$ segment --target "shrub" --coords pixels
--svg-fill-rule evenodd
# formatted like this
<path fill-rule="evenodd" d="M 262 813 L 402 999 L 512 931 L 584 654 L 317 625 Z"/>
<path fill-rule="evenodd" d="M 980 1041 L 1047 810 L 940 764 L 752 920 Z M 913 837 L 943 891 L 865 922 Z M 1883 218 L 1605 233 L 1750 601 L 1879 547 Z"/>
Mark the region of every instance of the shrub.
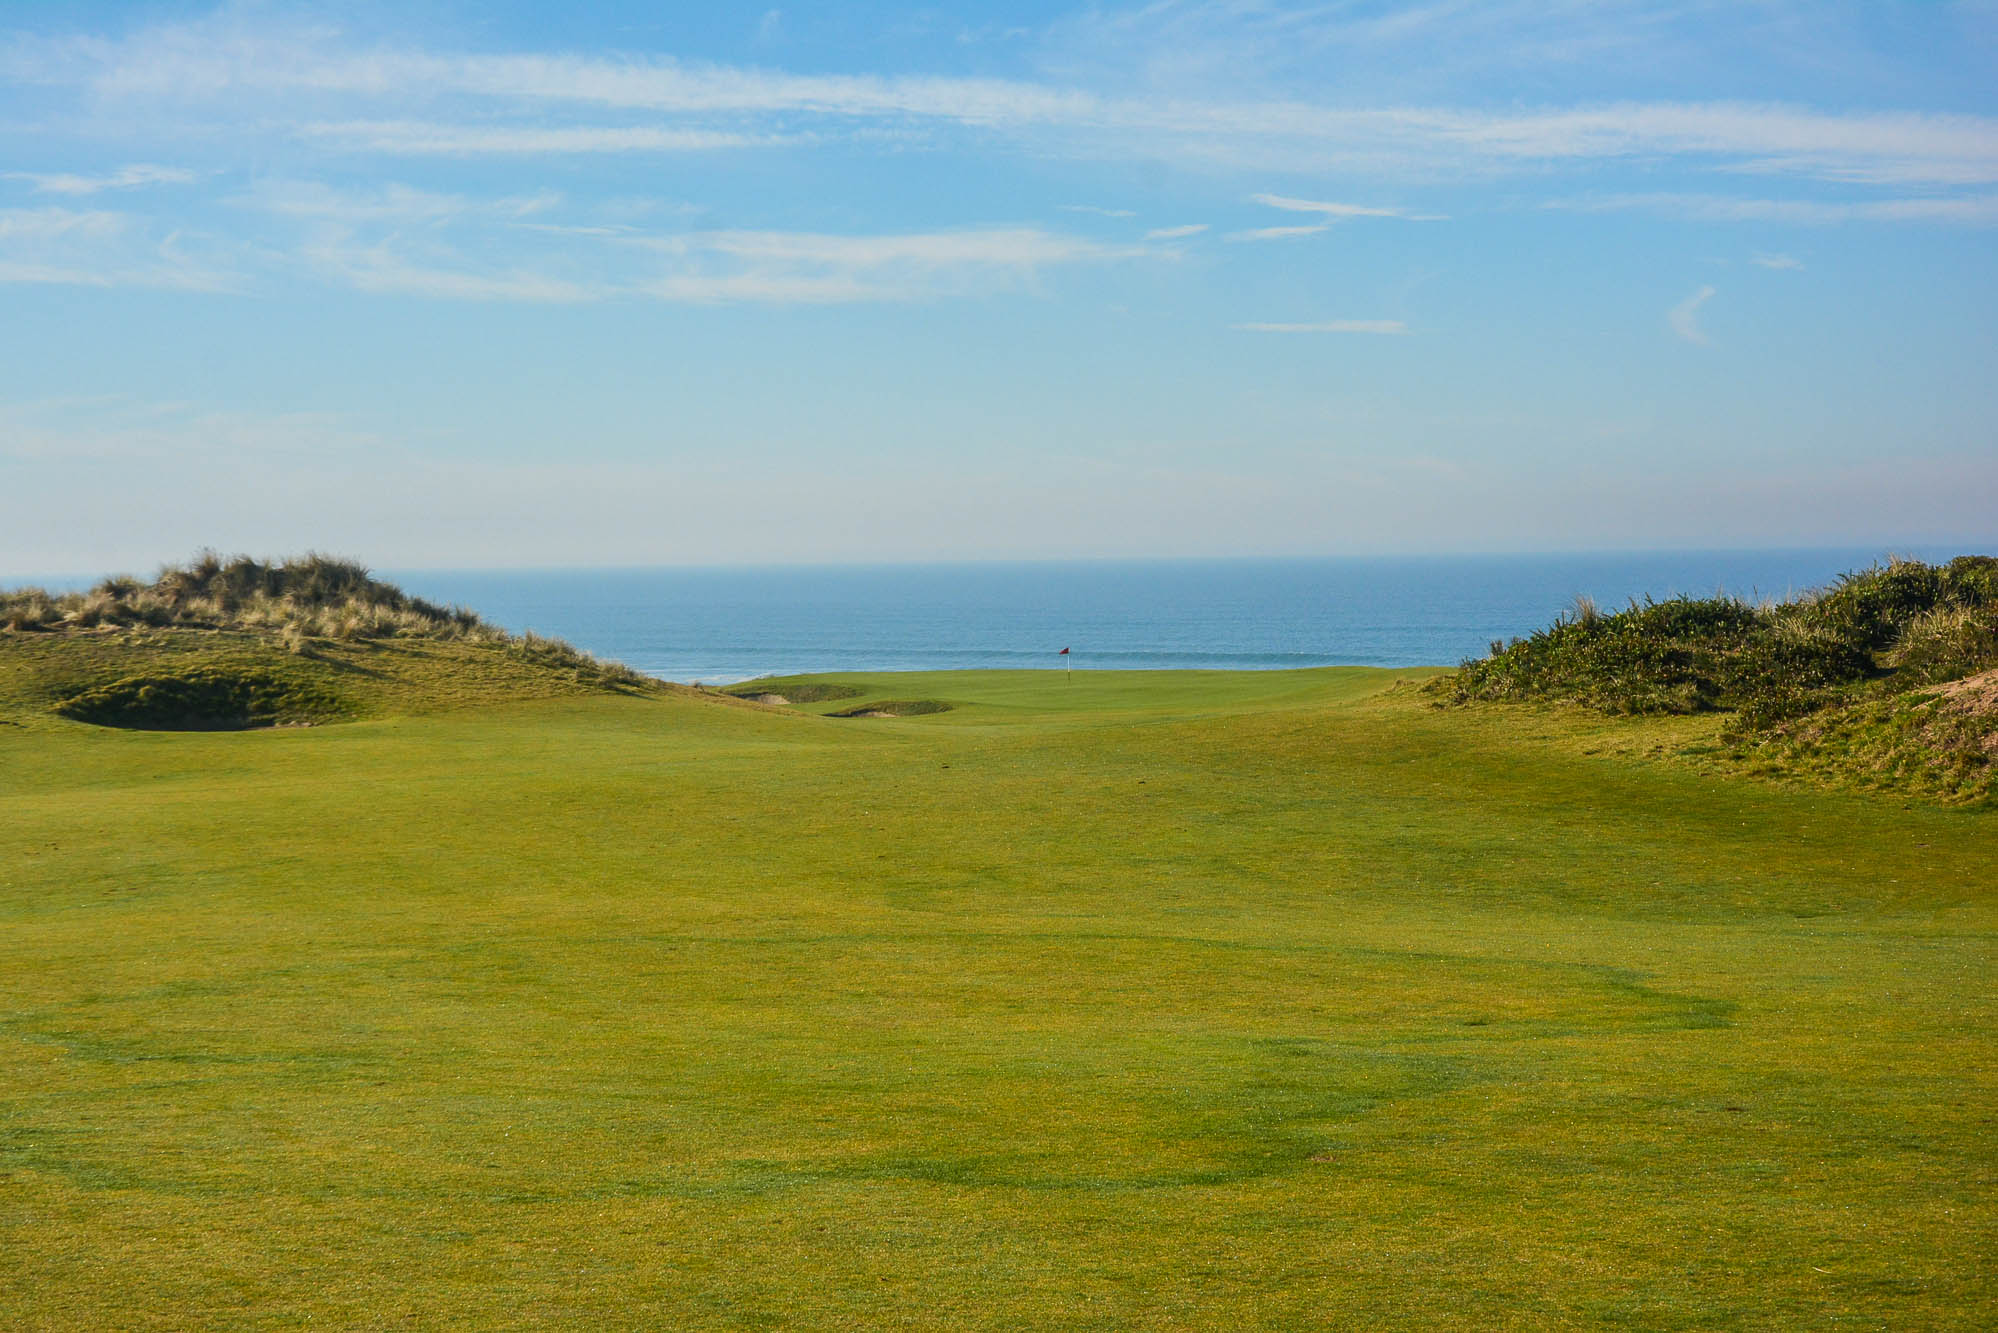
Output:
<path fill-rule="evenodd" d="M 1951 561 L 1941 572 L 1945 599 L 1951 605 L 1965 607 L 1988 606 L 1998 602 L 1998 556 L 1961 556 Z"/>
<path fill-rule="evenodd" d="M 1816 601 L 1813 614 L 1822 624 L 1851 639 L 1862 649 L 1876 652 L 1890 646 L 1910 619 L 1935 607 L 1944 595 L 1943 571 L 1917 561 L 1895 560 L 1884 566 L 1844 575 L 1830 591 Z"/>
<path fill-rule="evenodd" d="M 1937 683 L 1965 677 L 1998 666 L 1998 599 L 1982 605 L 1942 605 L 1915 617 L 1903 631 L 1891 657 L 1899 677 L 1907 684 Z"/>
<path fill-rule="evenodd" d="M 1575 610 L 1531 637 L 1493 646 L 1489 657 L 1466 662 L 1433 688 L 1458 701 L 1540 699 L 1569 701 L 1614 714 L 1732 710 L 1731 733 L 1767 728 L 1844 701 L 1871 681 L 1891 674 L 1890 688 L 1957 678 L 1998 665 L 1998 558 L 1966 555 L 1940 568 L 1904 559 L 1843 576 L 1831 590 L 1790 603 L 1755 607 L 1732 597 L 1682 598 L 1646 602 L 1606 616 L 1580 598 Z"/>
<path fill-rule="evenodd" d="M 1724 684 L 1730 676 L 1729 657 L 1738 651 L 1757 622 L 1757 611 L 1733 599 L 1674 599 L 1637 604 L 1607 616 L 1585 602 L 1543 631 L 1495 649 L 1489 658 L 1464 663 L 1446 688 L 1459 699 L 1563 698 L 1611 713 L 1695 712 L 1722 706 Z"/>

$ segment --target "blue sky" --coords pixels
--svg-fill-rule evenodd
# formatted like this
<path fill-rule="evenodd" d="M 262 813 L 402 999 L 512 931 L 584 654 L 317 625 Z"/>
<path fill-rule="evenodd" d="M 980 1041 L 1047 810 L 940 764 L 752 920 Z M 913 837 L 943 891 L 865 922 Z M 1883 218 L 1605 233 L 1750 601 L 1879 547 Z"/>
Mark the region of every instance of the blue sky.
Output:
<path fill-rule="evenodd" d="M 147 567 L 204 545 L 274 554 L 316 547 L 406 567 L 1548 550 L 1712 546 L 1993 544 L 1998 506 L 1998 4 L 1663 0 L 934 5 L 524 4 L 116 4 L 10 0 L 0 24 L 0 575 Z"/>

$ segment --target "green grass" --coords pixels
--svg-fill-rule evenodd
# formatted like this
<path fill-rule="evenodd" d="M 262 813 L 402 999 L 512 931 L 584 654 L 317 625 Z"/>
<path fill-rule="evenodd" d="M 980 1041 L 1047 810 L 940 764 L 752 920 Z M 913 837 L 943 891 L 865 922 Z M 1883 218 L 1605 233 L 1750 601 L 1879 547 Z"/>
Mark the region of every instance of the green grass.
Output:
<path fill-rule="evenodd" d="M 288 705 L 266 720 L 318 722 L 396 714 L 501 707 L 535 699 L 606 694 L 646 697 L 692 691 L 621 673 L 548 639 L 509 640 L 408 638 L 317 642 L 298 652 L 267 632 L 172 629 L 0 634 L 0 725 L 68 734 L 63 713 L 105 723 L 180 729 L 193 725 L 167 707 L 148 715 L 121 717 L 135 681 L 226 687 L 233 684 L 269 692 Z M 179 710 L 199 718 L 201 709 L 190 706 Z"/>
<path fill-rule="evenodd" d="M 1715 728 L 1705 717 L 1610 722 L 1573 711 L 1435 709 L 1406 673 L 975 673 L 822 678 L 861 691 L 786 710 L 685 691 L 619 695 L 451 643 L 351 647 L 322 663 L 364 720 L 292 731 L 165 733 L 87 727 L 47 712 L 49 692 L 93 671 L 131 675 L 131 651 L 54 662 L 38 644 L 0 641 L 0 1185 L 0 1327 L 849 1328 L 1985 1328 L 1994 1325 L 1994 814 L 1736 779 L 1668 757 Z M 835 719 L 817 714 L 899 699 L 950 703 L 929 716 Z M 159 645 L 186 655 L 264 651 L 213 641 Z"/>

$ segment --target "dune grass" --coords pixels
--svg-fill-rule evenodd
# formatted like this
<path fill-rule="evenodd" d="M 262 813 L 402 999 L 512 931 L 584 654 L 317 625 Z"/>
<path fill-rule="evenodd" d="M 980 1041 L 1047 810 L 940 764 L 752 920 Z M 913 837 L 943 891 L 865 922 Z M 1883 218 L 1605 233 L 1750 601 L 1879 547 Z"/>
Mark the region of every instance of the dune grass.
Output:
<path fill-rule="evenodd" d="M 215 645 L 272 649 L 307 658 L 354 646 L 412 642 L 477 646 L 517 659 L 532 677 L 545 669 L 610 689 L 647 689 L 655 683 L 619 663 L 603 661 L 560 640 L 528 633 L 517 636 L 489 623 L 468 608 L 439 606 L 377 579 L 358 561 L 316 554 L 269 560 L 204 551 L 184 565 L 164 565 L 150 582 L 127 576 L 107 578 L 87 591 L 53 594 L 38 587 L 0 588 L 0 642 L 52 637 L 60 644 L 48 661 L 110 656 L 158 656 L 156 649 L 211 651 Z M 205 681 L 154 680 L 155 689 L 211 698 L 224 685 L 215 674 L 231 669 L 226 665 L 200 665 Z M 306 674 L 265 666 L 261 675 L 298 687 Z M 109 646 L 78 649 L 68 645 L 83 636 L 109 637 Z M 236 682 L 238 695 L 258 689 L 254 682 Z"/>
<path fill-rule="evenodd" d="M 1490 653 L 1430 682 L 1431 693 L 1452 703 L 1563 703 L 1610 715 L 1727 714 L 1720 737 L 1736 766 L 1764 775 L 1793 775 L 1899 791 L 1954 803 L 1998 805 L 1998 690 L 1958 683 L 1998 670 L 1998 557 L 1970 555 L 1937 566 L 1902 559 L 1844 575 L 1832 586 L 1786 602 L 1755 605 L 1727 596 L 1647 601 L 1610 614 L 1581 599 L 1572 613 L 1528 637 L 1492 644 Z"/>
<path fill-rule="evenodd" d="M 829 679 L 861 692 L 790 710 L 692 694 L 563 693 L 433 708 L 451 645 L 419 645 L 359 721 L 301 730 L 177 734 L 88 727 L 47 714 L 15 664 L 0 733 L 0 1323 L 12 1328 L 545 1327 L 679 1328 L 1987 1328 L 1994 1323 L 1993 815 L 1742 781 L 1651 758 L 1712 720 L 1434 709 L 1408 673 L 975 673 Z M 926 717 L 833 720 L 815 712 L 918 698 L 952 705 Z"/>
<path fill-rule="evenodd" d="M 1905 559 L 1846 574 L 1830 587 L 1788 601 L 1753 605 L 1730 596 L 1651 600 L 1608 614 L 1581 598 L 1572 613 L 1530 636 L 1492 645 L 1491 653 L 1436 681 L 1437 691 L 1457 701 L 1569 700 L 1612 715 L 1734 711 L 1747 729 L 1758 729 L 1851 699 L 1866 685 L 1872 695 L 1949 681 L 1998 666 L 1998 557 L 1972 555 L 1937 566 Z"/>

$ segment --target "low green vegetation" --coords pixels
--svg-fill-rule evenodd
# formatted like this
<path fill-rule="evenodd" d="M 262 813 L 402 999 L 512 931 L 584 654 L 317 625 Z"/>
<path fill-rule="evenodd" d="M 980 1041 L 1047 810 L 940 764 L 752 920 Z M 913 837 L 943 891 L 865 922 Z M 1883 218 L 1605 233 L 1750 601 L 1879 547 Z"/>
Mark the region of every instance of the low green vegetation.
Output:
<path fill-rule="evenodd" d="M 216 730 L 278 725 L 304 725 L 341 719 L 348 713 L 338 695 L 295 673 L 263 668 L 196 667 L 167 673 L 126 677 L 56 701 L 52 710 L 64 717 L 97 725 L 159 729 Z"/>
<path fill-rule="evenodd" d="M 358 1327 L 780 1329 L 1985 1329 L 1998 1322 L 1994 958 L 1998 815 L 1809 786 L 1731 780 L 1670 760 L 1713 716 L 1434 708 L 1416 672 L 991 672 L 759 682 L 754 693 L 821 700 L 788 708 L 688 690 L 612 691 L 484 644 L 412 637 L 322 643 L 309 657 L 231 630 L 0 633 L 0 1325 L 12 1329 Z M 255 732 L 167 732 L 86 726 L 50 710 L 84 676 L 110 681 L 221 660 L 293 669 L 342 692 L 353 721 Z M 926 699 L 950 711 L 858 722 L 823 712 Z"/>
<path fill-rule="evenodd" d="M 1941 566 L 1902 560 L 1844 576 L 1831 589 L 1790 602 L 1753 605 L 1731 597 L 1669 599 L 1606 614 L 1586 602 L 1548 628 L 1493 650 L 1431 686 L 1449 701 L 1562 701 L 1617 715 L 1726 713 L 1719 737 L 1728 755 L 1762 774 L 1804 774 L 1907 790 L 1955 802 L 1989 801 L 1998 793 L 1998 692 L 1976 679 L 1998 669 L 1998 558 L 1966 555 Z"/>

